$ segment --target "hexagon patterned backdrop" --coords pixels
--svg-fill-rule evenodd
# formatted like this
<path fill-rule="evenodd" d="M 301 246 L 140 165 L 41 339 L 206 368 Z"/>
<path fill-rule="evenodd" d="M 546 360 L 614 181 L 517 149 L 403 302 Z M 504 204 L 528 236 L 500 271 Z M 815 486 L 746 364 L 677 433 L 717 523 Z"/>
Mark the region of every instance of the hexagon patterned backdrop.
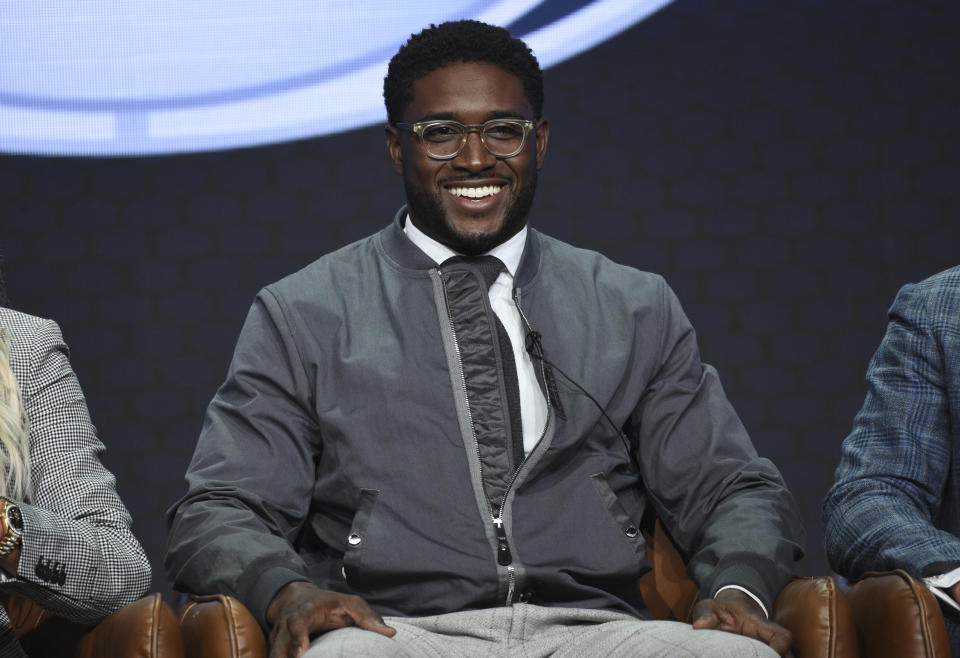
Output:
<path fill-rule="evenodd" d="M 663 274 L 677 292 L 697 330 L 704 359 L 718 368 L 726 389 L 761 452 L 779 463 L 802 508 L 810 537 L 799 573 L 825 573 L 819 507 L 839 457 L 839 447 L 864 396 L 863 370 L 884 332 L 887 310 L 898 288 L 960 262 L 958 41 L 960 5 L 936 0 L 676 0 L 607 40 L 546 70 L 546 114 L 551 120 L 551 142 L 531 221 L 541 230 L 633 266 Z M 253 136 L 258 147 L 139 158 L 6 156 L 0 160 L 0 233 L 12 306 L 60 321 L 119 485 L 155 569 L 154 588 L 170 592 L 163 570 L 164 511 L 184 490 L 182 479 L 208 401 L 222 380 L 243 318 L 256 290 L 328 251 L 383 227 L 403 200 L 402 186 L 388 166 L 381 127 L 363 121 L 347 132 L 311 131 Z M 25 98 L 9 91 L 9 68 L 0 63 L 0 105 L 7 110 Z M 128 126 L 133 151 L 147 143 L 139 119 Z M 309 34 L 286 54 L 306 57 Z M 562 2 L 561 18 L 590 4 Z M 516 22 L 523 34 L 537 32 L 536 6 L 529 25 Z"/>

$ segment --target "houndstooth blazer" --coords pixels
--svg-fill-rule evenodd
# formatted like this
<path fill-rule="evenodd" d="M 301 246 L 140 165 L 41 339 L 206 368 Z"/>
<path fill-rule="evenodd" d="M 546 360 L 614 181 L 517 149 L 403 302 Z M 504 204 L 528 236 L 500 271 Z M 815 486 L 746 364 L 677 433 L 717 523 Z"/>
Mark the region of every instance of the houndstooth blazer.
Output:
<path fill-rule="evenodd" d="M 104 448 L 89 417 L 84 397 L 68 359 L 69 352 L 56 323 L 0 307 L 0 327 L 11 331 L 11 367 L 19 383 L 25 409 L 30 422 L 30 451 L 34 504 L 17 501 L 23 514 L 24 532 L 18 577 L 12 578 L 0 572 L 0 591 L 18 594 L 63 617 L 82 623 L 95 623 L 114 610 L 144 595 L 151 582 L 150 566 L 139 543 L 130 532 L 131 517 L 115 491 L 115 478 L 98 459 Z M 24 655 L 13 633 L 6 611 L 0 606 L 0 658 Z"/>

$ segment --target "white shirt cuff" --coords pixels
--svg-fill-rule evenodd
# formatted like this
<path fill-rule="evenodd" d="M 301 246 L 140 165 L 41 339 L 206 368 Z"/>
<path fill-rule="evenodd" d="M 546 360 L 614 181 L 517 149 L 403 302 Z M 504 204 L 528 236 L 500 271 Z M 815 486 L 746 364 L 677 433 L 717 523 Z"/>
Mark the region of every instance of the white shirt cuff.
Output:
<path fill-rule="evenodd" d="M 732 588 L 741 591 L 746 594 L 758 604 L 763 612 L 765 617 L 769 620 L 769 613 L 764 605 L 757 596 L 742 586 L 736 585 L 729 585 L 719 588 L 714 595 L 714 597 L 724 590 Z M 959 576 L 957 580 L 960 580 Z"/>
<path fill-rule="evenodd" d="M 959 567 L 948 572 L 924 578 L 923 581 L 930 590 L 935 595 L 955 610 L 960 611 L 960 606 L 949 595 L 945 590 L 960 581 L 960 567 Z"/>
<path fill-rule="evenodd" d="M 923 579 L 929 585 L 942 588 L 948 588 L 960 581 L 960 567 L 959 567 L 945 573 L 927 577 Z"/>

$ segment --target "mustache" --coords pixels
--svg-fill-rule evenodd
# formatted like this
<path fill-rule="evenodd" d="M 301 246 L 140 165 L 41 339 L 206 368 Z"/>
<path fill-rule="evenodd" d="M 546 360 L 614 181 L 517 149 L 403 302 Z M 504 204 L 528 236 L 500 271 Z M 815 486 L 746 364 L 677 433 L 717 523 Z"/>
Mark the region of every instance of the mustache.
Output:
<path fill-rule="evenodd" d="M 492 176 L 488 174 L 485 175 L 481 173 L 482 174 L 475 174 L 452 177 L 443 179 L 440 183 L 444 185 L 452 183 L 456 183 L 480 181 L 501 181 L 506 184 L 510 183 L 512 179 L 499 175 Z"/>

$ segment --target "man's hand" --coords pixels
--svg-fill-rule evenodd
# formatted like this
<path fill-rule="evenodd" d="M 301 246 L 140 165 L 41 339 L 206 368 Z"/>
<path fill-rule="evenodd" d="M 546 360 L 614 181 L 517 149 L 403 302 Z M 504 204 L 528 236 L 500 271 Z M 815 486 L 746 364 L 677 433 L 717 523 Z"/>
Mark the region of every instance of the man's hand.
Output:
<path fill-rule="evenodd" d="M 946 589 L 951 598 L 956 602 L 960 604 L 960 581 Z"/>
<path fill-rule="evenodd" d="M 310 582 L 290 582 L 278 592 L 269 605 L 267 611 L 267 621 L 272 628 L 269 639 L 270 649 L 269 658 L 299 658 L 309 647 L 311 634 L 353 625 L 391 637 L 396 634 L 396 630 L 384 624 L 383 620 L 362 598 L 321 589 Z"/>
<path fill-rule="evenodd" d="M 722 590 L 714 599 L 701 600 L 695 606 L 693 612 L 693 628 L 698 629 L 715 629 L 735 633 L 756 639 L 768 645 L 782 656 L 787 654 L 792 643 L 792 636 L 788 630 L 765 618 L 762 610 L 752 598 L 740 590 L 731 588 Z"/>

